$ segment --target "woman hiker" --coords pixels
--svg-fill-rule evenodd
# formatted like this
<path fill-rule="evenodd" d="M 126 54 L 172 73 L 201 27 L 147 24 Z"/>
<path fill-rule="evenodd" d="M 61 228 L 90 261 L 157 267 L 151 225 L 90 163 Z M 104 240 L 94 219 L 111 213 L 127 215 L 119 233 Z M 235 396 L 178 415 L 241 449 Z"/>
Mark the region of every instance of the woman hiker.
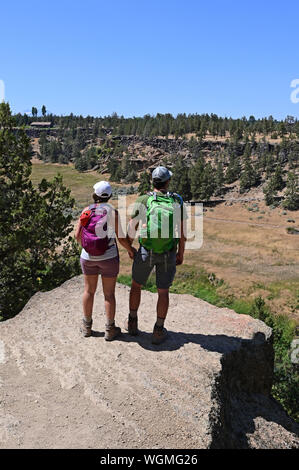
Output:
<path fill-rule="evenodd" d="M 105 336 L 105 341 L 112 341 L 121 333 L 121 329 L 115 325 L 115 311 L 116 307 L 115 294 L 116 279 L 119 272 L 119 254 L 116 239 L 116 235 L 121 245 L 127 250 L 131 259 L 134 259 L 135 248 L 131 247 L 130 243 L 123 234 L 119 222 L 119 216 L 117 211 L 108 202 L 112 194 L 112 190 L 110 184 L 104 181 L 100 181 L 93 186 L 94 192 L 93 197 L 94 203 L 84 209 L 80 217 L 76 231 L 75 238 L 82 247 L 80 261 L 85 283 L 83 298 L 83 318 L 81 330 L 85 338 L 91 336 L 93 303 L 98 281 L 99 274 L 101 275 L 105 306 L 106 321 Z"/>

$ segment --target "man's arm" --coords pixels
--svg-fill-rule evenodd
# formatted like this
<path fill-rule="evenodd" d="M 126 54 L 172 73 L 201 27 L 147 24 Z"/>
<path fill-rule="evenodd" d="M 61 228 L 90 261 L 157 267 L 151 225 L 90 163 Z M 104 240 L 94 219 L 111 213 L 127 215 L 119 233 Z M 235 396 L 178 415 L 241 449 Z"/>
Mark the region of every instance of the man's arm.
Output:
<path fill-rule="evenodd" d="M 118 212 L 119 211 L 115 210 L 115 232 L 117 236 L 119 243 L 127 250 L 129 255 L 132 260 L 136 251 L 137 250 L 133 247 L 132 246 L 132 242 L 128 239 L 128 235 L 126 238 L 125 236 L 122 229 L 121 225 L 120 225 Z"/>
<path fill-rule="evenodd" d="M 145 223 L 146 219 L 146 210 L 147 200 L 149 196 L 148 195 L 144 195 L 138 197 L 135 203 L 134 209 L 129 222 L 127 229 L 127 239 L 131 246 L 132 246 L 133 243 L 139 226 L 140 221 L 144 223 Z"/>
<path fill-rule="evenodd" d="M 131 246 L 133 244 L 139 224 L 139 220 L 136 220 L 136 218 L 131 218 L 128 225 L 127 239 Z"/>

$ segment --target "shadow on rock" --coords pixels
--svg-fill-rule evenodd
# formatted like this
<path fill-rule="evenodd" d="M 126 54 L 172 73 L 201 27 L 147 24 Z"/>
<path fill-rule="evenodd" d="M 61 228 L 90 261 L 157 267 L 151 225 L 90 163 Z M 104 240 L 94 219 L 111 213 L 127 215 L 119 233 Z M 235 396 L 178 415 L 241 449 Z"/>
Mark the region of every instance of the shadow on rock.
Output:
<path fill-rule="evenodd" d="M 125 332 L 118 338 L 119 341 L 130 342 L 136 342 L 144 349 L 158 352 L 161 351 L 172 351 L 177 350 L 187 344 L 192 343 L 197 344 L 202 348 L 208 351 L 224 354 L 238 348 L 244 341 L 248 342 L 252 340 L 245 340 L 240 338 L 223 335 L 208 335 L 180 332 L 176 332 L 168 330 L 168 334 L 165 340 L 159 345 L 154 345 L 151 343 L 152 335 L 151 333 L 140 331 L 137 336 L 132 336 Z"/>

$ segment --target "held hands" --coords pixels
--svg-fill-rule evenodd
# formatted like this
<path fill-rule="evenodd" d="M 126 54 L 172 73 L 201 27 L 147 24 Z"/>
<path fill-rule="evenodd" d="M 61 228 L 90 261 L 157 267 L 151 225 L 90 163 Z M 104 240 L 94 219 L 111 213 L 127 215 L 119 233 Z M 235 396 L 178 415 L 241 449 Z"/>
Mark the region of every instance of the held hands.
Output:
<path fill-rule="evenodd" d="M 135 248 L 131 246 L 129 250 L 128 251 L 129 257 L 133 260 L 135 256 L 135 255 L 137 252 L 136 248 Z"/>
<path fill-rule="evenodd" d="M 179 253 L 179 251 L 176 255 L 176 265 L 182 265 L 183 263 L 184 257 L 183 253 Z"/>

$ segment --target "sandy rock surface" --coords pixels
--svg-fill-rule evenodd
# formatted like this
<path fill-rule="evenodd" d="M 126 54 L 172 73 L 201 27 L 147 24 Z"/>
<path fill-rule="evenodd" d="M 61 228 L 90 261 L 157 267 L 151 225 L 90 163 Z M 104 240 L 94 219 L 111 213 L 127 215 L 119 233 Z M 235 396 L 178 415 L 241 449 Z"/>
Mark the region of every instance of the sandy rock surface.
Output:
<path fill-rule="evenodd" d="M 125 332 L 116 340 L 110 343 L 104 341 L 104 326 L 105 322 L 102 291 L 98 289 L 94 310 L 93 336 L 85 339 L 79 334 L 83 277 L 78 276 L 49 292 L 35 294 L 18 316 L 0 324 L 0 448 L 201 448 L 286 448 L 299 447 L 298 427 L 269 395 L 273 370 L 272 331 L 265 324 L 248 316 L 237 314 L 227 309 L 221 309 L 188 295 L 171 295 L 169 312 L 166 324 L 169 334 L 167 340 L 159 346 L 151 345 L 151 334 L 155 318 L 156 295 L 143 290 L 139 319 L 140 336 L 132 337 Z M 116 291 L 117 307 L 116 323 L 122 327 L 128 312 L 129 288 L 118 283 Z"/>

